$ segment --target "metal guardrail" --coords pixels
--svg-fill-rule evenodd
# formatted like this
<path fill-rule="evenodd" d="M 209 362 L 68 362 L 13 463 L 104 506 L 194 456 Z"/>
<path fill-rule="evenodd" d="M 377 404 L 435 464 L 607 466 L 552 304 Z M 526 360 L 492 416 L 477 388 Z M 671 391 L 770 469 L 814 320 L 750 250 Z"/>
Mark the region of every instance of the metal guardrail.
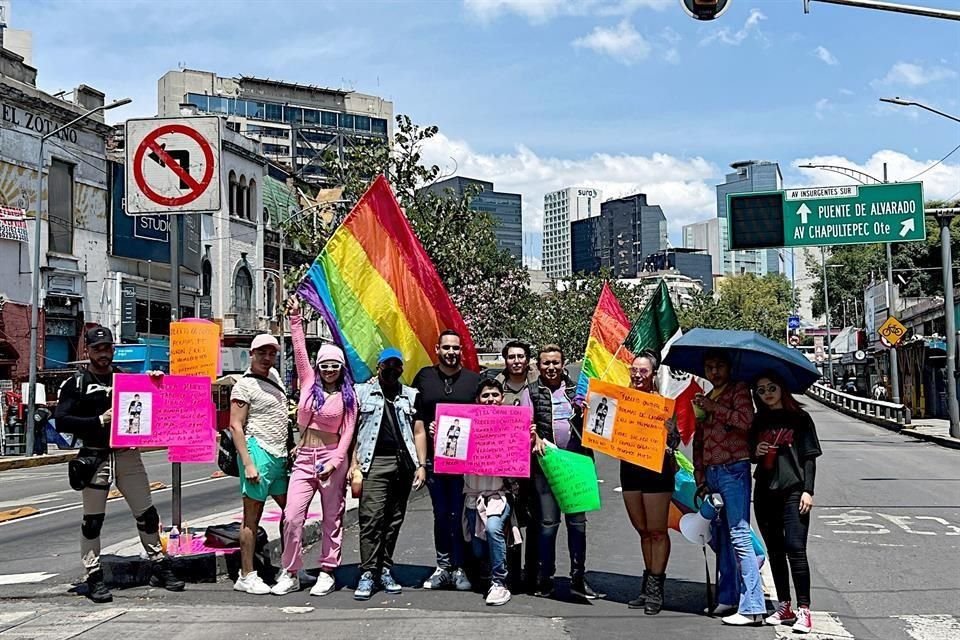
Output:
<path fill-rule="evenodd" d="M 853 395 L 817 384 L 807 390 L 807 395 L 812 397 L 827 405 L 847 414 L 867 421 L 890 426 L 896 426 L 900 427 L 911 424 L 911 412 L 908 406 Z"/>

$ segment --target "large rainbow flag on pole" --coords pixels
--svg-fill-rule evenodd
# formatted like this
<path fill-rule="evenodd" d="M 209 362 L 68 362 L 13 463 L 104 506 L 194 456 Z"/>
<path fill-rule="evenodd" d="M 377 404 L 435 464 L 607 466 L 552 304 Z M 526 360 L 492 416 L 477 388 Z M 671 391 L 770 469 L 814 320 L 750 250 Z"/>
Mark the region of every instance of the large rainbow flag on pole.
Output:
<path fill-rule="evenodd" d="M 465 322 L 450 298 L 432 263 L 406 219 L 385 177 L 380 175 L 334 233 L 308 271 L 297 291 L 305 301 L 318 310 L 333 334 L 334 341 L 344 349 L 355 380 L 362 383 L 375 375 L 377 358 L 383 348 L 397 347 L 405 357 L 404 381 L 409 382 L 421 368 L 436 363 L 435 347 L 440 331 L 453 329 L 462 336 L 464 366 L 475 371 L 479 369 L 477 352 Z"/>
<path fill-rule="evenodd" d="M 576 391 L 576 403 L 582 403 L 586 395 L 590 378 L 628 387 L 630 383 L 629 367 L 635 355 L 624 344 L 631 328 L 631 324 L 609 284 L 605 282 L 592 319 L 590 331 Z"/>

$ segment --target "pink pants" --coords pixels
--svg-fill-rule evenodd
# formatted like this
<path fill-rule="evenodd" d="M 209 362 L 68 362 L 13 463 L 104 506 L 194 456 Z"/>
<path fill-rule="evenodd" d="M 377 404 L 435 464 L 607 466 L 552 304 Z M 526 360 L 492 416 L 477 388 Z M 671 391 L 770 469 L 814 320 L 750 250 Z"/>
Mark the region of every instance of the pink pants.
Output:
<path fill-rule="evenodd" d="M 289 482 L 286 506 L 284 510 L 284 548 L 281 561 L 285 571 L 295 573 L 302 568 L 303 534 L 308 510 L 316 492 L 320 491 L 322 515 L 322 533 L 320 567 L 323 571 L 331 571 L 340 565 L 341 558 L 342 524 L 345 502 L 347 465 L 342 463 L 329 477 L 327 486 L 321 488 L 315 465 L 320 462 L 327 463 L 335 452 L 337 444 L 321 448 L 303 448 L 298 455 Z"/>

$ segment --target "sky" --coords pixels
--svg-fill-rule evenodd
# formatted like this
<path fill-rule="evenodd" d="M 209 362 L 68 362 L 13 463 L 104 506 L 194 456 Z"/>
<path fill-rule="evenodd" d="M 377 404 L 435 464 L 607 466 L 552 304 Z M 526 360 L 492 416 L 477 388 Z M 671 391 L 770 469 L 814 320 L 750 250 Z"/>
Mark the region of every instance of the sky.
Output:
<path fill-rule="evenodd" d="M 252 75 L 359 91 L 393 100 L 395 111 L 441 131 L 423 152 L 426 160 L 453 174 L 493 181 L 497 190 L 523 194 L 524 250 L 530 265 L 538 264 L 541 251 L 543 193 L 570 185 L 601 188 L 606 199 L 642 192 L 665 210 L 672 245 L 681 246 L 681 226 L 716 216 L 716 191 L 732 162 L 749 159 L 779 161 L 786 186 L 848 184 L 843 176 L 797 167 L 805 162 L 849 166 L 880 178 L 886 161 L 890 180 L 922 179 L 927 199 L 957 197 L 960 190 L 960 149 L 936 165 L 960 144 L 960 124 L 917 108 L 881 104 L 879 97 L 904 96 L 960 116 L 960 22 L 814 3 L 809 14 L 803 14 L 803 0 L 731 0 L 730 10 L 713 22 L 697 22 L 684 13 L 678 0 L 511 0 L 347 1 L 13 0 L 11 27 L 32 30 L 39 87 L 52 93 L 84 83 L 104 91 L 109 99 L 131 97 L 133 104 L 109 113 L 111 121 L 156 115 L 156 80 L 181 66 L 215 72 L 222 76 Z M 956 8 L 957 0 L 909 0 L 909 4 Z"/>

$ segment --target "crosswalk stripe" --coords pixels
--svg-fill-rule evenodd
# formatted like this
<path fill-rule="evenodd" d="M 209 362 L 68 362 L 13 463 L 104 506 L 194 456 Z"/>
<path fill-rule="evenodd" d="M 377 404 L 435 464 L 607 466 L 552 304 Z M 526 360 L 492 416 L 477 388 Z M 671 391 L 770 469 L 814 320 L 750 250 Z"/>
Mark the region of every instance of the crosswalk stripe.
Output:
<path fill-rule="evenodd" d="M 906 622 L 906 633 L 915 640 L 955 640 L 960 637 L 960 622 L 954 616 L 948 615 L 904 615 L 895 617 Z"/>
<path fill-rule="evenodd" d="M 32 573 L 10 574 L 0 574 L 0 585 L 8 585 L 23 584 L 38 583 L 59 575 L 55 573 L 34 572 Z"/>
<path fill-rule="evenodd" d="M 794 634 L 791 626 L 779 625 L 775 627 L 777 640 L 796 639 L 802 637 L 826 640 L 855 640 L 853 635 L 847 631 L 838 617 L 834 614 L 829 612 L 812 611 L 813 633 L 806 636 L 799 636 Z"/>

